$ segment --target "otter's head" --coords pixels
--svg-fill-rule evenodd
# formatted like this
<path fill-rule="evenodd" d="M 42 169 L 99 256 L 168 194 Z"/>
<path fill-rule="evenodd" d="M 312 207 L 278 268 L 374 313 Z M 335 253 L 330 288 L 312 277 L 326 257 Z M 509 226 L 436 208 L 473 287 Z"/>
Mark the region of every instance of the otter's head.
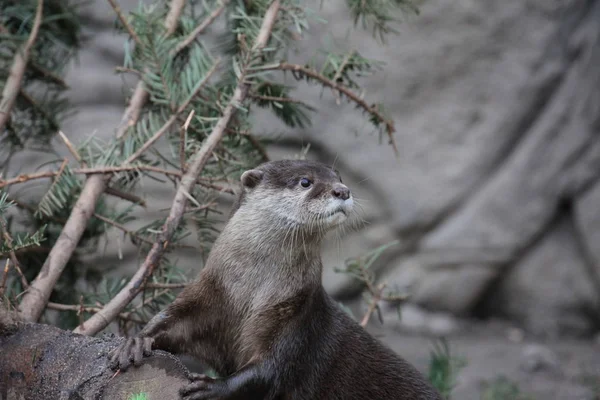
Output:
<path fill-rule="evenodd" d="M 265 163 L 254 169 L 244 172 L 241 177 L 242 192 L 232 213 L 241 211 L 246 215 L 255 215 L 259 218 L 271 222 L 273 229 L 281 228 L 286 230 L 293 228 L 312 233 L 324 233 L 347 220 L 353 208 L 353 197 L 348 187 L 343 184 L 338 172 L 334 169 L 324 164 L 312 161 L 296 160 L 284 160 Z"/>

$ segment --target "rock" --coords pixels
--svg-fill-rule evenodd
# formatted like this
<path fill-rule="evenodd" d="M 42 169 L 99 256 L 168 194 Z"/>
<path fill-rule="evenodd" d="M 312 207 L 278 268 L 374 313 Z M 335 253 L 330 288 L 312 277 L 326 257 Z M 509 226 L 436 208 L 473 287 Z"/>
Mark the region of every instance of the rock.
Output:
<path fill-rule="evenodd" d="M 542 371 L 551 371 L 556 372 L 560 370 L 560 361 L 557 355 L 548 347 L 537 344 L 529 344 L 523 350 L 523 354 L 521 362 L 521 368 L 530 373 Z"/>
<path fill-rule="evenodd" d="M 564 217 L 554 224 L 549 233 L 524 255 L 498 284 L 496 289 L 490 295 L 490 312 L 500 313 L 520 323 L 528 330 L 539 335 L 554 337 L 564 334 L 575 335 L 591 335 L 595 327 L 588 313 L 598 301 L 600 294 L 596 291 L 591 279 L 587 275 L 587 269 L 580 255 L 578 246 L 575 240 L 574 227 L 568 217 Z"/>
<path fill-rule="evenodd" d="M 449 313 L 437 312 L 430 312 L 422 308 L 412 304 L 405 304 L 400 307 L 400 311 L 399 316 L 397 306 L 392 306 L 382 307 L 383 317 L 386 324 L 391 323 L 398 326 L 403 331 L 441 337 L 450 335 L 459 331 L 460 327 L 458 320 Z"/>

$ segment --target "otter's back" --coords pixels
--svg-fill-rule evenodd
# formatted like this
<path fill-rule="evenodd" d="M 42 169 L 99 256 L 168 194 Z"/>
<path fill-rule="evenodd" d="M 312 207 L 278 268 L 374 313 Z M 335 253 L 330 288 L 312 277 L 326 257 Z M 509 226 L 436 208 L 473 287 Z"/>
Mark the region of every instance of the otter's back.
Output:
<path fill-rule="evenodd" d="M 323 305 L 320 325 L 328 327 L 322 331 L 323 336 L 317 341 L 317 348 L 320 355 L 317 369 L 321 376 L 314 399 L 341 400 L 441 400 L 438 394 L 416 369 L 374 338 L 339 307 L 327 294 L 323 293 Z M 297 399 L 305 399 L 301 396 Z"/>

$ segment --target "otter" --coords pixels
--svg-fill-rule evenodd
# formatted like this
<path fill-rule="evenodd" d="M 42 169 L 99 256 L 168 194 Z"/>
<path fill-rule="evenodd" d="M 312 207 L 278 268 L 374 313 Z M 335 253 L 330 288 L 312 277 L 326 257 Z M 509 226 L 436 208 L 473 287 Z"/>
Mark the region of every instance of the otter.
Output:
<path fill-rule="evenodd" d="M 269 161 L 241 175 L 242 190 L 233 206 L 229 219 L 212 248 L 205 266 L 194 281 L 187 286 L 166 309 L 154 316 L 139 334 L 124 341 L 111 355 L 111 368 L 125 370 L 131 365 L 136 365 L 154 349 L 190 355 L 212 367 L 222 379 L 191 373 L 191 383 L 181 389 L 180 394 L 185 400 L 224 399 L 306 400 L 311 399 L 346 400 L 441 400 L 441 396 L 416 369 L 370 335 L 340 307 L 324 290 L 321 279 L 323 266 L 320 257 L 320 245 L 326 233 L 346 221 L 353 210 L 353 196 L 336 170 L 322 163 L 300 160 Z"/>

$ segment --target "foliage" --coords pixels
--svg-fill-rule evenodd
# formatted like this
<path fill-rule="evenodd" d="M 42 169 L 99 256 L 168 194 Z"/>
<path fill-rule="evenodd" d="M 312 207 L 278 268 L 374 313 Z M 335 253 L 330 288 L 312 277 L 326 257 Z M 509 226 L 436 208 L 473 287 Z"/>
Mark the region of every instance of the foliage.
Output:
<path fill-rule="evenodd" d="M 8 199 L 8 195 L 5 191 L 0 191 L 0 234 L 2 235 L 2 239 L 0 242 L 0 256 L 7 256 L 11 251 L 18 252 L 34 246 L 40 246 L 45 239 L 44 235 L 45 225 L 41 227 L 32 233 L 24 232 L 18 232 L 11 236 L 12 243 L 10 245 L 4 236 L 8 231 L 10 224 L 6 217 L 10 209 L 14 207 L 14 203 Z"/>
<path fill-rule="evenodd" d="M 128 398 L 128 400 L 148 400 L 148 398 L 146 394 L 142 392 L 133 395 Z"/>
<path fill-rule="evenodd" d="M 431 352 L 429 368 L 429 380 L 433 385 L 441 394 L 444 398 L 449 399 L 451 398 L 451 393 L 455 385 L 457 374 L 466 365 L 466 361 L 461 358 L 456 357 L 451 354 L 449 343 L 444 339 L 440 340 L 434 344 L 434 350 Z"/>
<path fill-rule="evenodd" d="M 391 33 L 398 33 L 393 24 L 398 22 L 398 14 L 394 11 L 398 8 L 410 13 L 418 14 L 419 10 L 416 6 L 415 1 L 411 0 L 346 0 L 348 6 L 354 19 L 355 24 L 361 23 L 364 28 L 372 26 L 373 34 L 383 41 L 385 41 L 386 36 Z"/>
<path fill-rule="evenodd" d="M 66 67 L 76 52 L 80 44 L 79 34 L 78 3 L 66 0 L 45 0 L 44 6 L 43 22 L 32 52 L 28 66 L 15 107 L 12 111 L 12 118 L 10 122 L 0 134 L 0 168 L 6 168 L 9 161 L 17 152 L 26 149 L 34 149 L 47 152 L 47 147 L 59 126 L 60 121 L 69 115 L 73 110 L 66 100 L 64 94 L 68 87 L 62 77 Z M 0 7 L 0 92 L 5 86 L 14 54 L 22 43 L 28 38 L 36 8 L 36 1 L 28 0 L 4 0 Z"/>

